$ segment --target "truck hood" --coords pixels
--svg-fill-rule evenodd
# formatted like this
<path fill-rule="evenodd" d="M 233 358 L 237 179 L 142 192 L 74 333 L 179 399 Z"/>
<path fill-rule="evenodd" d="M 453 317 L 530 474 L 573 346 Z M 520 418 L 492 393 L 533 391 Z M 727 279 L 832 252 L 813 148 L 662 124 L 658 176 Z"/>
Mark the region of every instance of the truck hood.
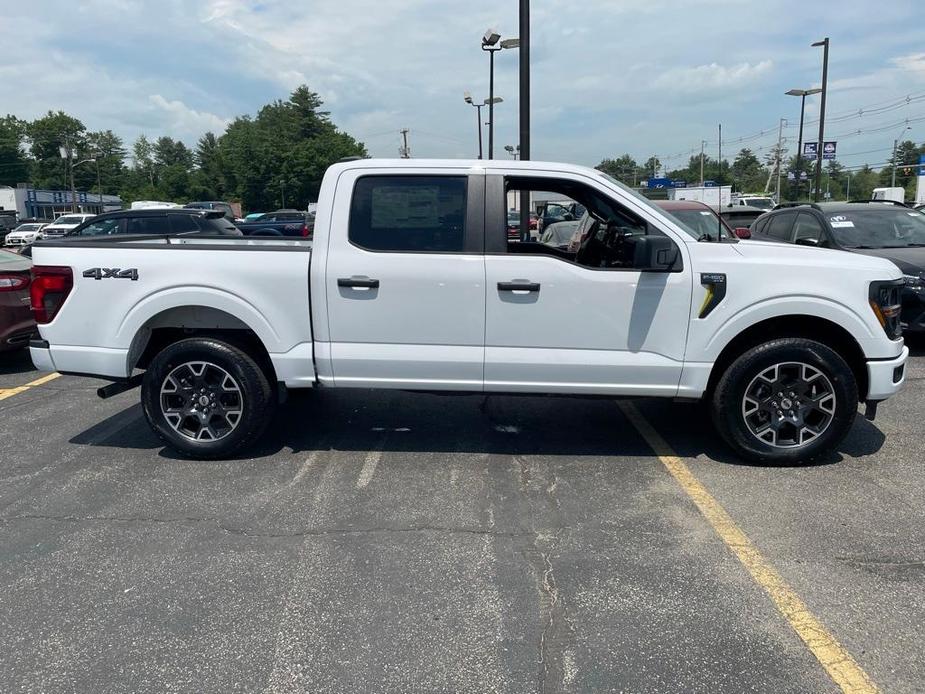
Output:
<path fill-rule="evenodd" d="M 743 257 L 753 260 L 780 264 L 787 267 L 793 273 L 814 267 L 838 268 L 848 272 L 857 271 L 869 273 L 876 279 L 898 279 L 900 275 L 896 264 L 883 257 L 843 251 L 794 245 L 790 244 L 762 242 L 745 242 L 735 244 L 735 248 Z"/>
<path fill-rule="evenodd" d="M 921 274 L 925 271 L 925 248 L 919 247 L 912 248 L 859 249 L 852 252 L 862 255 L 887 259 L 893 262 L 904 274 L 917 276 Z"/>

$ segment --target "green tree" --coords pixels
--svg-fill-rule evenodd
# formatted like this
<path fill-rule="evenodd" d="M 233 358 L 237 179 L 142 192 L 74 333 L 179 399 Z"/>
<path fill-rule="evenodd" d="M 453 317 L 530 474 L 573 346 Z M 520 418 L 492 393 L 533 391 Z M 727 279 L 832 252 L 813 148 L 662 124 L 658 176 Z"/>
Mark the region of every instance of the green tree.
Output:
<path fill-rule="evenodd" d="M 61 148 L 70 153 L 74 163 L 78 154 L 86 150 L 86 128 L 81 121 L 61 111 L 55 112 L 49 111 L 46 115 L 29 123 L 26 130 L 30 144 L 30 150 L 34 161 L 32 180 L 34 187 L 41 188 L 70 189 L 70 181 L 68 176 L 66 158 L 61 156 Z"/>
<path fill-rule="evenodd" d="M 872 198 L 873 189 L 879 185 L 879 178 L 877 173 L 866 164 L 851 176 L 851 181 L 850 198 L 855 199 L 868 200 Z"/>
<path fill-rule="evenodd" d="M 247 210 L 266 210 L 282 205 L 284 188 L 287 206 L 303 208 L 311 201 L 316 200 L 322 177 L 328 166 L 342 158 L 350 156 L 366 156 L 366 148 L 347 134 L 339 131 L 331 121 L 328 112 L 320 110 L 323 103 L 319 96 L 303 85 L 292 92 L 288 101 L 278 100 L 261 108 L 256 118 L 241 117 L 234 120 L 219 140 L 215 154 L 223 167 L 226 194 L 241 201 Z"/>
<path fill-rule="evenodd" d="M 733 180 L 741 192 L 756 192 L 764 190 L 768 179 L 768 171 L 750 149 L 744 147 L 738 154 L 732 164 L 731 171 Z"/>
<path fill-rule="evenodd" d="M 622 182 L 627 185 L 634 186 L 638 183 L 640 171 L 637 163 L 633 157 L 627 153 L 625 153 L 616 159 L 608 158 L 603 159 L 595 168 Z"/>
<path fill-rule="evenodd" d="M 88 132 L 87 139 L 88 155 L 96 159 L 99 165 L 99 179 L 104 193 L 111 194 L 118 192 L 122 188 L 125 171 L 125 159 L 127 155 L 122 138 L 115 134 L 111 130 Z M 96 172 L 95 167 L 93 171 L 95 177 Z"/>
<path fill-rule="evenodd" d="M 0 118 L 0 184 L 14 186 L 21 182 L 28 182 L 30 173 L 28 161 L 25 150 L 25 142 L 27 127 L 26 123 L 11 115 Z"/>

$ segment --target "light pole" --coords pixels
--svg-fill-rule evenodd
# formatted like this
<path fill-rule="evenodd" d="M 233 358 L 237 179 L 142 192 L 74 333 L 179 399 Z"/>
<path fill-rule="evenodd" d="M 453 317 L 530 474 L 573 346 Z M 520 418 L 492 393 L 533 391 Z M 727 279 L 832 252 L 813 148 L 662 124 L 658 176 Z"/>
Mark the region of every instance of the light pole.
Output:
<path fill-rule="evenodd" d="M 495 102 L 494 97 L 494 53 L 500 50 L 516 48 L 520 46 L 519 38 L 501 40 L 500 34 L 495 29 L 488 29 L 483 36 L 481 44 L 482 50 L 488 52 L 490 57 L 490 73 L 489 96 L 487 103 L 489 107 L 489 115 L 488 124 L 489 128 L 488 147 L 488 158 L 493 160 L 494 128 L 493 107 Z"/>
<path fill-rule="evenodd" d="M 519 34 L 520 42 L 519 67 L 519 122 L 520 156 L 521 160 L 531 160 L 530 114 L 530 52 L 531 48 L 530 17 L 530 0 L 519 0 Z M 520 190 L 521 239 L 525 241 L 529 241 L 529 191 Z"/>
<path fill-rule="evenodd" d="M 820 111 L 819 130 L 816 158 L 815 189 L 814 199 L 817 203 L 820 198 L 820 194 L 824 139 L 824 129 L 825 113 L 827 90 L 827 79 L 829 44 L 829 38 L 827 37 L 820 41 L 811 44 L 812 47 L 823 47 L 823 62 Z"/>
<path fill-rule="evenodd" d="M 896 187 L 896 159 L 898 142 L 899 136 L 900 138 L 905 131 L 910 130 L 912 126 L 906 125 L 903 129 L 898 137 L 894 139 L 892 158 L 892 168 L 891 187 Z"/>
<path fill-rule="evenodd" d="M 481 118 L 481 108 L 492 103 L 502 103 L 503 99 L 500 97 L 494 97 L 491 99 L 486 99 L 481 103 L 476 103 L 468 91 L 464 93 L 464 101 L 477 109 L 477 122 L 478 132 L 479 152 L 478 159 L 483 159 L 482 121 Z"/>
<path fill-rule="evenodd" d="M 788 95 L 801 97 L 801 110 L 799 131 L 797 153 L 797 170 L 795 173 L 795 180 L 796 198 L 798 199 L 799 195 L 802 171 L 802 154 L 803 132 L 805 108 L 805 100 L 807 96 L 823 91 L 817 87 L 812 89 L 791 89 L 784 94 Z"/>

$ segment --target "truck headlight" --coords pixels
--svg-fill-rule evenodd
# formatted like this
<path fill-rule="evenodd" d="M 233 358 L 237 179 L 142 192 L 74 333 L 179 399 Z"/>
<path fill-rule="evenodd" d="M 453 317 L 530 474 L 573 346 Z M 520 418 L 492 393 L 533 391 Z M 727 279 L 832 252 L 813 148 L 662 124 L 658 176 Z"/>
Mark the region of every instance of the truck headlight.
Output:
<path fill-rule="evenodd" d="M 871 283 L 869 293 L 869 303 L 878 321 L 889 339 L 897 339 L 903 334 L 900 321 L 901 303 L 901 291 L 906 279 L 892 281 L 876 281 Z"/>

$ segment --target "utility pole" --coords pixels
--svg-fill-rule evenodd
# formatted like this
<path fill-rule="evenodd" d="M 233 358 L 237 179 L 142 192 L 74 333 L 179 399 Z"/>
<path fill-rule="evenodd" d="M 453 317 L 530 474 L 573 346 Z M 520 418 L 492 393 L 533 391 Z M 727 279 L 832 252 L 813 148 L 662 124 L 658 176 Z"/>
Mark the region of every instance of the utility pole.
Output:
<path fill-rule="evenodd" d="M 400 130 L 403 140 L 403 145 L 399 151 L 401 159 L 407 159 L 411 158 L 410 152 L 410 148 L 408 142 L 408 138 L 409 128 L 404 128 Z"/>
<path fill-rule="evenodd" d="M 775 159 L 775 166 L 777 179 L 776 184 L 776 197 L 778 204 L 780 201 L 781 166 L 782 156 L 782 129 L 786 119 L 780 118 L 779 133 Z M 773 169 L 769 174 L 765 189 L 765 193 L 767 193 L 770 186 L 771 177 L 774 173 Z"/>
<path fill-rule="evenodd" d="M 827 91 L 827 78 L 829 47 L 829 38 L 825 37 L 822 41 L 813 43 L 813 47 L 823 46 L 823 69 L 822 76 L 819 130 L 816 160 L 816 168 L 814 201 L 820 201 L 822 164 L 823 159 L 824 133 L 825 112 Z"/>
<path fill-rule="evenodd" d="M 519 122 L 520 160 L 526 161 L 531 159 L 530 117 L 530 52 L 531 48 L 530 25 L 530 0 L 519 0 L 519 34 L 520 44 L 519 67 Z M 523 189 L 520 193 L 520 228 L 522 240 L 529 240 L 530 204 L 530 192 Z"/>
<path fill-rule="evenodd" d="M 706 142 L 705 139 L 701 141 L 700 166 L 700 187 L 703 188 L 704 186 L 704 150 Z"/>

